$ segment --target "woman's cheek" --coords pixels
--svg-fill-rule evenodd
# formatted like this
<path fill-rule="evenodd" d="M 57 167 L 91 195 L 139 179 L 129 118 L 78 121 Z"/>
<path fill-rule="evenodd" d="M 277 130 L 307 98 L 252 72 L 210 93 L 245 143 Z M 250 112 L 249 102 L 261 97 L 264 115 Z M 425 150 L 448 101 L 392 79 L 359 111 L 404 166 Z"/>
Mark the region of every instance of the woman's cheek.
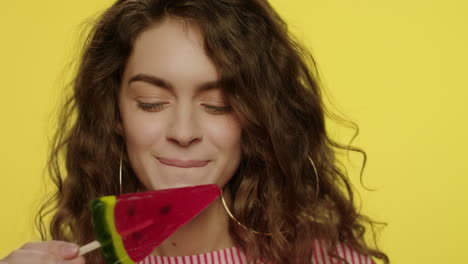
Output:
<path fill-rule="evenodd" d="M 127 139 L 127 142 L 135 144 L 139 146 L 146 146 L 151 145 L 154 143 L 164 135 L 163 131 L 165 131 L 163 127 L 165 123 L 164 119 L 161 117 L 164 115 L 152 114 L 143 112 L 141 113 L 136 113 L 129 117 L 127 130 L 128 134 L 126 135 Z"/>

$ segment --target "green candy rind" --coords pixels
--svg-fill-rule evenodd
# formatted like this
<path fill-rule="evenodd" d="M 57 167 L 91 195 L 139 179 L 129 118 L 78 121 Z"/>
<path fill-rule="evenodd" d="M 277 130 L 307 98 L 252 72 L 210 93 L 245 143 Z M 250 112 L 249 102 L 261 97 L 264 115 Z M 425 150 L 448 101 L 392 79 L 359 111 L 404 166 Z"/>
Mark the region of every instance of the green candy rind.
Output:
<path fill-rule="evenodd" d="M 116 196 L 105 196 L 92 201 L 91 206 L 95 231 L 97 238 L 101 245 L 103 254 L 108 264 L 135 264 L 127 254 L 121 238 L 115 227 L 114 214 L 114 209 L 116 202 Z"/>

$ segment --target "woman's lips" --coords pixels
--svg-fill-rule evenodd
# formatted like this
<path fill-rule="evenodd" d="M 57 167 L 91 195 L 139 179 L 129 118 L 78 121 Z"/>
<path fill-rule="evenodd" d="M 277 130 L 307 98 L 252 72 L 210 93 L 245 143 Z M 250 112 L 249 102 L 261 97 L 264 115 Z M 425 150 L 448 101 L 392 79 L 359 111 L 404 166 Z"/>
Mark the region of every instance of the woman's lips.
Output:
<path fill-rule="evenodd" d="M 201 167 L 202 167 L 208 164 L 209 161 L 195 160 L 182 160 L 172 159 L 162 158 L 158 157 L 157 159 L 163 164 L 170 166 L 178 167 L 182 168 Z"/>

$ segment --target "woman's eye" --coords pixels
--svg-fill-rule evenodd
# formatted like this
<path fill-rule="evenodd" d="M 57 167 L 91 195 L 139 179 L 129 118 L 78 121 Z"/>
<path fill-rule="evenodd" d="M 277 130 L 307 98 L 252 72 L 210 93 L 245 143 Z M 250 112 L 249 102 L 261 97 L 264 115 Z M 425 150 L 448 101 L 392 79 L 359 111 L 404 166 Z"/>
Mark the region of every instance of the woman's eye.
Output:
<path fill-rule="evenodd" d="M 202 104 L 202 105 L 209 113 L 216 114 L 221 114 L 228 113 L 232 111 L 232 107 L 230 106 L 217 106 L 205 104 Z"/>
<path fill-rule="evenodd" d="M 156 112 L 162 110 L 162 109 L 166 103 L 147 103 L 138 101 L 138 107 L 146 111 L 152 112 Z"/>

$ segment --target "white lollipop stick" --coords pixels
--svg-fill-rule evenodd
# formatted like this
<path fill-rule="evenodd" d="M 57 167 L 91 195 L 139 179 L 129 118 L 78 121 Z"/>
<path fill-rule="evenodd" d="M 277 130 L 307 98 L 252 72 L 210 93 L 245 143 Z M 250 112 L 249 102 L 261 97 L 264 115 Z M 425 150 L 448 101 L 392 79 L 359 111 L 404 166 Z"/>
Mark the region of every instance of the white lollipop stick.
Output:
<path fill-rule="evenodd" d="M 79 256 L 80 256 L 84 255 L 101 247 L 101 245 L 98 241 L 94 241 L 82 246 L 79 251 Z"/>
<path fill-rule="evenodd" d="M 135 226 L 125 231 L 121 232 L 121 236 L 126 236 L 140 230 L 145 228 L 153 224 L 155 220 L 151 219 L 147 220 L 142 223 Z M 81 256 L 97 249 L 101 247 L 101 245 L 98 241 L 94 241 L 80 247 L 79 256 Z"/>

